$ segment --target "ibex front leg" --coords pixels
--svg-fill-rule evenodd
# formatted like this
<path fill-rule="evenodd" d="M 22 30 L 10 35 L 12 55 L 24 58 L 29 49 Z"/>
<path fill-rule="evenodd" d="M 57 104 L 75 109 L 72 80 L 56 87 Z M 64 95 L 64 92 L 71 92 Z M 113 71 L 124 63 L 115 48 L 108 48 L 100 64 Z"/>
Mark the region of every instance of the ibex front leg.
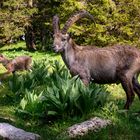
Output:
<path fill-rule="evenodd" d="M 0 80 L 2 80 L 6 78 L 10 73 L 14 73 L 15 71 L 14 72 L 14 67 L 10 62 L 9 65 L 8 63 L 6 67 L 7 71 L 5 73 L 4 72 L 0 78 Z"/>
<path fill-rule="evenodd" d="M 89 71 L 84 68 L 81 66 L 77 65 L 73 65 L 70 70 L 71 75 L 76 76 L 74 75 L 78 75 L 84 84 L 85 85 L 89 85 L 90 81 L 90 76 Z"/>
<path fill-rule="evenodd" d="M 8 75 L 12 72 L 8 71 L 4 73 L 3 73 L 1 77 L 0 76 L 0 81 L 1 81 L 7 77 L 7 75 Z"/>

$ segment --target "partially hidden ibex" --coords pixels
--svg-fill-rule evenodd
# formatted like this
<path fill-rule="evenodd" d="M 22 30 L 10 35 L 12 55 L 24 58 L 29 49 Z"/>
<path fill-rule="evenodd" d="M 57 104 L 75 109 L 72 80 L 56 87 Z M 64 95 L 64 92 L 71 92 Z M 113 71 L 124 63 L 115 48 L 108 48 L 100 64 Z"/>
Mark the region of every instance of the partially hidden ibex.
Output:
<path fill-rule="evenodd" d="M 140 85 L 138 82 L 138 77 L 140 70 L 140 49 L 129 46 L 125 46 L 117 45 L 100 48 L 93 46 L 81 46 L 77 45 L 67 32 L 70 26 L 78 20 L 83 17 L 88 17 L 92 19 L 93 19 L 93 16 L 86 11 L 85 10 L 81 10 L 72 15 L 66 22 L 62 30 L 60 30 L 59 25 L 59 17 L 54 15 L 53 20 L 53 25 L 54 35 L 53 48 L 56 52 L 60 52 L 63 60 L 70 71 L 72 75 L 72 76 L 79 75 L 79 76 L 85 85 L 88 85 L 91 81 L 96 83 L 103 84 L 116 83 L 120 82 L 121 83 L 124 90 L 125 90 L 127 99 L 124 108 L 128 110 L 133 101 L 134 97 L 134 93 L 136 93 L 140 100 Z"/>
<path fill-rule="evenodd" d="M 32 58 L 29 56 L 19 56 L 13 59 L 7 59 L 4 55 L 0 54 L 0 63 L 2 63 L 2 64 L 7 70 L 8 71 L 3 74 L 2 75 L 1 79 L 8 75 L 8 74 L 13 73 L 13 75 L 16 71 L 29 70 L 31 68 Z"/>

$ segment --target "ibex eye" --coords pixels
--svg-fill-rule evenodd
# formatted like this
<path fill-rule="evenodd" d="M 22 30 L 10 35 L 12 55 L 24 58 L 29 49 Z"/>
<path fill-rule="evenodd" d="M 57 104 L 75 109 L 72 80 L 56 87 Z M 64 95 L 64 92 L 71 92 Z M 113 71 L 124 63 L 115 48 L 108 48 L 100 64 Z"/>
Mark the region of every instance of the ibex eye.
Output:
<path fill-rule="evenodd" d="M 67 39 L 63 38 L 62 37 L 62 41 L 65 41 Z"/>

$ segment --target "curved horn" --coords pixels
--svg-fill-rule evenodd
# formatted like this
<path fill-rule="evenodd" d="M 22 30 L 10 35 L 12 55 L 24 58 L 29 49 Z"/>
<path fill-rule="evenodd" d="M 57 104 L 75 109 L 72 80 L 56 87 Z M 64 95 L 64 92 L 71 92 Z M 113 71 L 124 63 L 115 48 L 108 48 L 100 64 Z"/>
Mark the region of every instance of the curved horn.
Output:
<path fill-rule="evenodd" d="M 54 33 L 58 33 L 60 28 L 59 27 L 59 18 L 56 14 L 53 18 L 53 27 Z"/>
<path fill-rule="evenodd" d="M 66 22 L 62 30 L 62 33 L 65 34 L 67 33 L 67 31 L 71 25 L 81 18 L 83 17 L 87 17 L 90 18 L 94 21 L 94 19 L 92 15 L 86 11 L 84 10 L 80 10 L 82 11 L 79 11 L 75 13 L 71 16 L 70 17 Z"/>

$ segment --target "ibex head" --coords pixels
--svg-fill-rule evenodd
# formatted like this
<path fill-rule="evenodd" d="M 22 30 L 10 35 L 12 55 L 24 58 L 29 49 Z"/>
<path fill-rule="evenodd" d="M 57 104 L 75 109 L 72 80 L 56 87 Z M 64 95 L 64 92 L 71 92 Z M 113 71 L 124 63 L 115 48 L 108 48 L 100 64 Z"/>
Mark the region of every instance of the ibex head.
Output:
<path fill-rule="evenodd" d="M 0 63 L 1 63 L 6 60 L 6 57 L 4 55 L 0 54 Z"/>
<path fill-rule="evenodd" d="M 53 35 L 54 37 L 53 48 L 56 52 L 60 52 L 64 51 L 66 47 L 68 47 L 69 42 L 70 38 L 70 36 L 67 32 L 71 25 L 73 24 L 81 18 L 83 17 L 87 17 L 92 19 L 93 20 L 94 20 L 92 15 L 87 12 L 88 11 L 82 10 L 80 11 L 79 11 L 73 14 L 66 22 L 62 30 L 60 30 L 59 23 L 59 18 L 58 16 L 54 16 L 53 19 L 53 25 L 54 35 Z"/>

